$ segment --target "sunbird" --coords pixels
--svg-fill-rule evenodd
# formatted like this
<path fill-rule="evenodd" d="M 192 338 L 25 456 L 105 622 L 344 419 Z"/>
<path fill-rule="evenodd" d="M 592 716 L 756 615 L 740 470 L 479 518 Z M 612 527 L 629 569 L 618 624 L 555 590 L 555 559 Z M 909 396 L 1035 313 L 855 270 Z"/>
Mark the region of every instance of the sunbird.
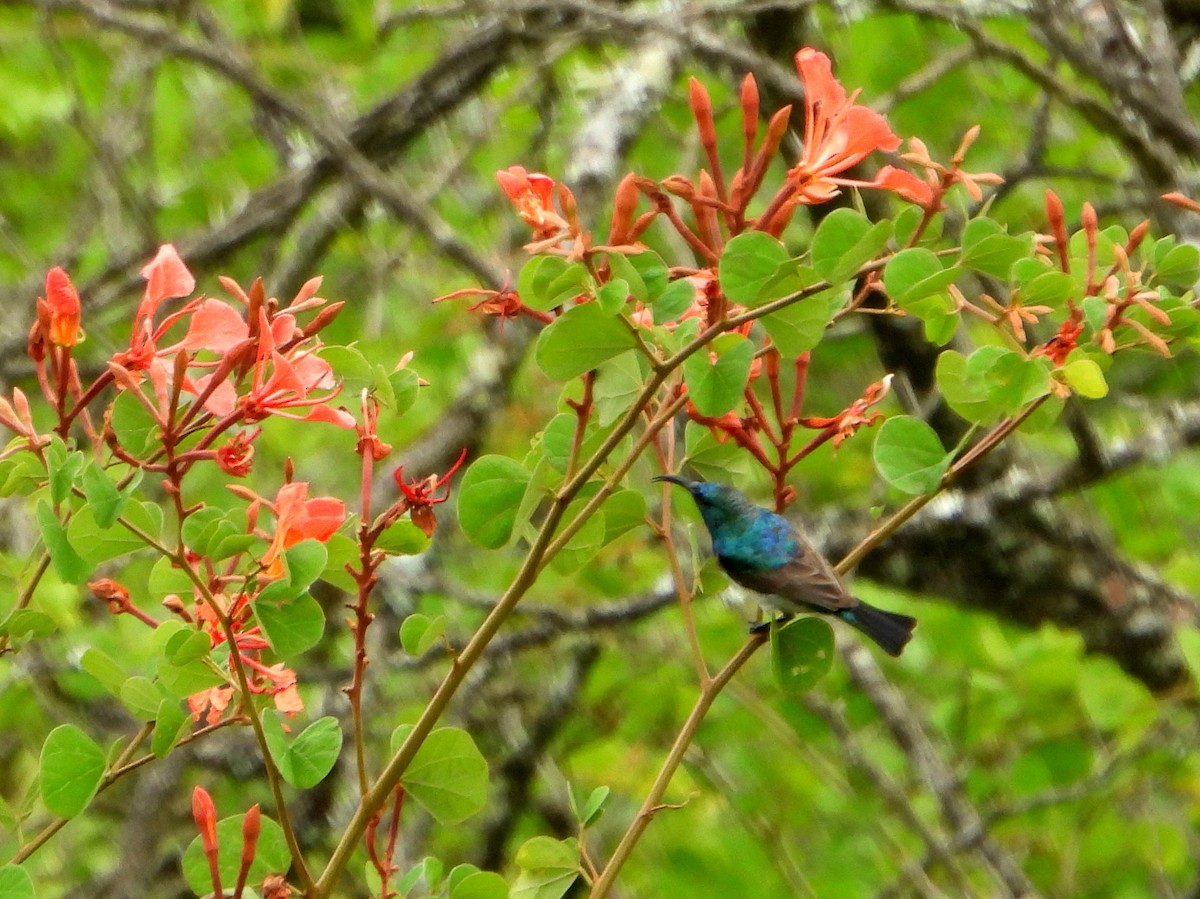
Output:
<path fill-rule="evenodd" d="M 777 601 L 763 604 L 785 614 L 814 611 L 835 616 L 868 636 L 893 658 L 900 655 L 917 623 L 916 618 L 871 606 L 852 595 L 829 563 L 788 519 L 770 510 L 755 505 L 732 486 L 717 482 L 692 481 L 672 474 L 653 478 L 686 488 L 696 503 L 708 532 L 719 565 L 736 583 Z"/>

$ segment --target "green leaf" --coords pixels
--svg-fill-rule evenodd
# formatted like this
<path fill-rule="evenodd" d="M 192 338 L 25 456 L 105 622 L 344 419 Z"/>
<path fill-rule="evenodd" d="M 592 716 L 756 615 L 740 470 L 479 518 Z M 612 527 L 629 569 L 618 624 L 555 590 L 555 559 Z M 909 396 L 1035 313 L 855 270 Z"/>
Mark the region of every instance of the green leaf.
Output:
<path fill-rule="evenodd" d="M 643 387 L 644 377 L 640 361 L 642 357 L 637 354 L 622 354 L 600 365 L 593 385 L 593 399 L 597 413 L 597 422 L 601 428 L 607 428 L 628 410 Z"/>
<path fill-rule="evenodd" d="M 74 817 L 86 808 L 98 789 L 105 770 L 104 750 L 85 733 L 74 725 L 64 724 L 51 731 L 43 745 L 40 758 L 39 777 L 42 800 L 51 814 L 64 818 Z"/>
<path fill-rule="evenodd" d="M 188 629 L 175 633 L 166 644 L 165 651 L 157 664 L 157 671 L 160 682 L 172 696 L 183 698 L 222 683 L 224 679 L 207 662 L 211 649 L 211 640 L 206 632 Z"/>
<path fill-rule="evenodd" d="M 617 317 L 606 314 L 596 302 L 575 306 L 541 331 L 535 350 L 535 360 L 544 373 L 553 380 L 564 381 L 598 367 L 602 363 L 635 347 L 635 340 L 628 326 Z"/>
<path fill-rule="evenodd" d="M 682 367 L 690 399 L 700 413 L 706 416 L 717 417 L 729 411 L 741 400 L 748 381 L 755 350 L 753 342 L 738 334 L 723 334 L 714 339 L 708 346 L 700 349 L 685 360 Z M 710 361 L 710 356 L 715 354 L 715 361 Z"/>
<path fill-rule="evenodd" d="M 844 303 L 844 294 L 839 291 L 823 291 L 795 302 L 765 316 L 761 320 L 764 328 L 780 352 L 786 356 L 795 357 L 817 346 L 823 338 L 835 312 Z"/>
<path fill-rule="evenodd" d="M 155 720 L 163 698 L 163 691 L 152 681 L 146 677 L 139 675 L 127 679 L 121 686 L 119 692 L 119 699 L 129 712 L 135 717 L 144 722 Z"/>
<path fill-rule="evenodd" d="M 967 223 L 962 236 L 962 254 L 960 262 L 963 266 L 1006 281 L 1013 264 L 1031 254 L 1033 246 L 1030 237 L 1016 237 L 1008 234 L 1000 224 L 989 218 L 976 218 Z"/>
<path fill-rule="evenodd" d="M 575 414 L 565 412 L 554 416 L 547 424 L 541 435 L 540 445 L 546 461 L 560 474 L 565 472 L 568 465 L 579 420 Z"/>
<path fill-rule="evenodd" d="M 1187 290 L 1193 288 L 1200 277 L 1200 250 L 1189 244 L 1177 244 L 1167 250 L 1156 261 L 1154 275 L 1154 279 L 1181 290 Z"/>
<path fill-rule="evenodd" d="M 39 458 L 32 453 L 23 451 L 0 461 L 0 496 L 28 495 L 36 491 L 46 478 L 46 471 Z M 4 449 L 9 452 L 21 444 L 19 439 L 14 439 Z"/>
<path fill-rule="evenodd" d="M 810 616 L 797 619 L 780 628 L 772 622 L 771 637 L 773 665 L 777 679 L 784 692 L 790 695 L 799 695 L 811 689 L 831 669 L 834 652 L 834 636 L 831 626 L 823 619 Z"/>
<path fill-rule="evenodd" d="M 102 527 L 95 517 L 90 503 L 79 509 L 67 525 L 66 534 L 71 546 L 76 548 L 81 558 L 91 565 L 96 566 L 135 551 L 145 549 L 147 545 L 143 539 L 121 523 L 117 523 L 110 527 Z M 160 536 L 162 524 L 162 510 L 157 504 L 137 502 L 126 504 L 124 511 L 124 520 L 152 537 Z"/>
<path fill-rule="evenodd" d="M 231 533 L 235 530 L 231 523 L 227 521 L 227 511 L 213 506 L 207 506 L 197 510 L 189 515 L 182 525 L 181 534 L 184 543 L 197 554 L 208 556 L 211 545 L 218 539 L 222 530 Z"/>
<path fill-rule="evenodd" d="M 603 544 L 606 545 L 625 533 L 641 526 L 645 523 L 647 508 L 645 499 L 640 492 L 630 489 L 622 489 L 615 492 L 604 501 L 599 510 L 603 517 L 604 527 Z"/>
<path fill-rule="evenodd" d="M 357 543 L 344 533 L 335 533 L 325 542 L 328 558 L 325 571 L 321 574 L 321 579 L 347 593 L 354 593 L 357 589 L 357 585 L 344 567 L 348 564 L 356 564 L 359 557 Z M 391 538 L 386 535 L 391 531 L 390 527 L 380 538 L 390 544 Z M 392 551 L 390 548 L 379 547 L 386 552 Z M 403 542 L 401 538 L 397 538 L 397 542 Z M 407 522 L 407 518 L 401 520 Z"/>
<path fill-rule="evenodd" d="M 331 365 L 342 385 L 347 395 L 358 395 L 364 390 L 374 393 L 376 389 L 377 369 L 357 347 L 350 346 L 330 345 L 321 348 L 320 357 Z"/>
<path fill-rule="evenodd" d="M 532 258 L 522 267 L 518 280 L 517 290 L 522 302 L 528 307 L 541 311 L 546 311 L 565 304 L 576 296 L 590 290 L 590 277 L 586 268 L 581 262 L 571 262 L 562 256 L 550 255 L 539 255 Z"/>
<path fill-rule="evenodd" d="M 600 786 L 593 790 L 581 809 L 579 815 L 580 823 L 585 826 L 592 824 L 598 818 L 611 791 L 608 786 Z"/>
<path fill-rule="evenodd" d="M 147 580 L 147 586 L 152 600 L 160 602 L 169 595 L 191 596 L 195 585 L 185 571 L 175 566 L 171 560 L 165 557 L 159 559 L 152 567 Z"/>
<path fill-rule="evenodd" d="M 87 501 L 87 505 L 99 527 L 106 529 L 112 527 L 125 505 L 126 499 L 102 468 L 93 460 L 84 467 L 82 478 L 82 485 Z"/>
<path fill-rule="evenodd" d="M 1049 392 L 1051 361 L 1043 357 L 1030 358 L 1015 350 L 996 346 L 986 346 L 978 349 L 967 359 L 964 374 L 965 378 L 982 386 L 993 409 L 1003 415 L 1014 415 L 1031 402 Z"/>
<path fill-rule="evenodd" d="M 674 321 L 695 303 L 697 289 L 687 278 L 681 278 L 670 282 L 667 286 L 654 300 L 651 306 L 654 323 L 659 324 Z"/>
<path fill-rule="evenodd" d="M 506 881 L 498 873 L 487 871 L 476 871 L 452 883 L 449 894 L 449 899 L 506 899 L 509 895 L 509 887 Z"/>
<path fill-rule="evenodd" d="M 1110 658 L 1097 656 L 1086 660 L 1085 668 L 1076 681 L 1076 688 L 1082 705 L 1094 725 L 1103 730 L 1138 729 L 1154 718 L 1156 704 L 1153 697 L 1144 685 L 1125 674 Z"/>
<path fill-rule="evenodd" d="M 387 380 L 392 394 L 391 413 L 398 416 L 410 410 L 415 403 L 420 393 L 420 378 L 417 372 L 410 368 L 406 367 L 392 371 L 387 374 Z"/>
<path fill-rule="evenodd" d="M 884 286 L 895 304 L 902 308 L 915 301 L 939 292 L 955 280 L 959 271 L 954 268 L 945 269 L 933 251 L 920 247 L 902 250 L 888 262 L 883 273 Z"/>
<path fill-rule="evenodd" d="M 419 613 L 415 613 L 406 617 L 400 628 L 401 643 L 405 652 L 412 656 L 422 656 L 441 639 L 445 632 L 446 619 L 444 615 L 439 615 L 433 618 Z"/>
<path fill-rule="evenodd" d="M 489 455 L 480 458 L 471 464 L 464 475 L 458 491 L 458 512 L 463 533 L 471 541 L 486 548 L 494 549 L 502 546 L 511 538 L 517 510 L 532 475 L 518 462 L 505 456 Z"/>
<path fill-rule="evenodd" d="M 155 725 L 151 740 L 151 750 L 157 758 L 165 758 L 184 735 L 189 732 L 191 725 L 191 716 L 184 711 L 181 701 L 173 698 L 163 698 L 158 707 L 155 718 Z"/>
<path fill-rule="evenodd" d="M 80 667 L 97 679 L 107 692 L 115 696 L 119 696 L 122 687 L 129 676 L 115 660 L 96 648 L 88 648 L 80 659 Z"/>
<path fill-rule="evenodd" d="M 579 848 L 577 840 L 570 839 L 559 841 L 547 836 L 537 836 L 525 842 L 517 851 L 516 861 L 521 870 L 510 891 L 510 899 L 560 899 L 579 876 Z"/>
<path fill-rule="evenodd" d="M 1020 287 L 1020 301 L 1022 305 L 1042 305 L 1057 309 L 1062 308 L 1075 289 L 1074 282 L 1069 274 L 1059 271 L 1052 270 L 1043 272 Z"/>
<path fill-rule="evenodd" d="M 939 355 L 936 368 L 936 377 L 939 388 L 946 402 L 954 412 L 969 422 L 982 423 L 1000 416 L 988 397 L 983 385 L 977 381 L 968 379 L 966 374 L 967 358 L 957 351 L 947 350 Z"/>
<path fill-rule="evenodd" d="M 259 884 L 268 874 L 287 871 L 292 864 L 282 827 L 263 814 L 260 819 L 260 832 L 255 855 L 248 878 L 248 883 Z M 218 865 L 223 885 L 228 891 L 236 881 L 241 859 L 243 815 L 235 815 L 217 822 Z M 188 846 L 183 855 L 182 870 L 189 887 L 196 896 L 210 896 L 213 889 L 207 860 L 200 837 L 196 836 Z"/>
<path fill-rule="evenodd" d="M 79 450 L 69 451 L 59 436 L 54 436 L 45 451 L 49 481 L 51 501 L 55 505 L 61 505 L 71 494 L 73 487 L 79 479 L 86 462 L 85 456 Z"/>
<path fill-rule="evenodd" d="M 1087 296 L 1080 302 L 1084 315 L 1084 319 L 1093 332 L 1099 332 L 1106 325 L 1108 314 L 1108 304 L 1103 298 L 1094 296 Z"/>
<path fill-rule="evenodd" d="M 905 311 L 922 321 L 926 338 L 929 342 L 940 346 L 949 341 L 957 329 L 959 318 L 955 302 L 948 292 L 940 292 L 909 303 Z"/>
<path fill-rule="evenodd" d="M 110 419 L 114 433 L 124 448 L 133 455 L 140 456 L 161 443 L 160 437 L 161 431 L 159 425 L 149 411 L 132 391 L 121 391 L 112 402 Z"/>
<path fill-rule="evenodd" d="M 611 279 L 624 284 L 628 295 L 633 297 L 636 301 L 644 303 L 648 302 L 648 295 L 647 288 L 641 276 L 625 254 L 613 252 L 608 254 L 610 274 Z"/>
<path fill-rule="evenodd" d="M 42 539 L 46 546 L 56 571 L 67 583 L 80 584 L 87 580 L 94 568 L 77 553 L 69 541 L 66 531 L 47 500 L 41 499 L 37 506 L 37 518 Z"/>
<path fill-rule="evenodd" d="M 603 311 L 609 315 L 615 315 L 622 310 L 630 294 L 628 283 L 621 279 L 613 279 L 601 286 L 596 292 L 596 299 Z"/>
<path fill-rule="evenodd" d="M 857 272 L 861 266 L 877 256 L 886 246 L 892 234 L 892 223 L 886 220 L 873 224 L 857 210 L 846 207 L 834 210 L 821 221 L 813 237 L 811 248 L 812 267 L 820 277 L 835 286 Z"/>
<path fill-rule="evenodd" d="M 285 569 L 289 585 L 298 594 L 306 589 L 319 577 L 325 566 L 327 559 L 327 553 L 323 544 L 315 539 L 306 539 L 284 550 Z"/>
<path fill-rule="evenodd" d="M 952 460 L 951 454 L 946 453 L 933 429 L 922 420 L 909 416 L 894 416 L 885 421 L 878 432 L 874 447 L 874 459 L 879 472 L 890 484 L 903 492 L 915 495 L 935 491 Z"/>
<path fill-rule="evenodd" d="M 260 594 L 252 603 L 255 616 L 272 648 L 281 659 L 288 660 L 316 645 L 324 634 L 325 616 L 318 602 L 306 592 L 288 601 L 277 602 Z"/>
<path fill-rule="evenodd" d="M 39 610 L 25 608 L 15 609 L 0 623 L 0 634 L 7 635 L 14 646 L 22 646 L 32 640 L 47 636 L 55 631 L 56 627 L 54 619 L 46 613 Z"/>
<path fill-rule="evenodd" d="M 0 896 L 4 899 L 35 899 L 36 895 L 33 882 L 29 874 L 22 868 L 16 865 L 9 864 L 0 867 Z M 460 899 L 460 897 L 453 897 L 453 899 Z"/>
<path fill-rule="evenodd" d="M 285 781 L 298 789 L 308 789 L 317 785 L 330 773 L 341 751 L 344 736 L 335 717 L 327 716 L 312 723 L 290 742 L 283 732 L 279 714 L 264 716 L 264 728 L 272 732 L 268 743 L 272 757 Z"/>
<path fill-rule="evenodd" d="M 1103 372 L 1093 359 L 1081 358 L 1067 363 L 1064 367 L 1064 373 L 1068 384 L 1075 393 L 1087 398 L 1102 398 L 1108 393 L 1108 387 Z"/>
<path fill-rule="evenodd" d="M 689 421 L 685 427 L 686 460 L 704 480 L 738 480 L 732 474 L 748 475 L 748 467 L 745 455 L 733 441 L 718 442 L 709 429 Z"/>
<path fill-rule="evenodd" d="M 381 533 L 375 544 L 375 549 L 394 555 L 415 555 L 426 551 L 430 545 L 431 539 L 423 530 L 406 517 L 398 520 Z M 328 572 L 328 563 L 325 571 Z M 320 576 L 324 579 L 324 573 Z"/>
<path fill-rule="evenodd" d="M 736 236 L 727 243 L 719 261 L 719 277 L 721 288 L 727 297 L 733 302 L 752 308 L 785 294 L 768 291 L 768 287 L 782 268 L 790 259 L 786 249 L 780 241 L 760 231 L 751 231 Z"/>
<path fill-rule="evenodd" d="M 483 808 L 487 798 L 488 770 L 486 761 L 467 732 L 459 728 L 443 727 L 431 732 L 417 752 L 402 779 L 405 790 L 443 826 L 451 826 L 469 818 Z M 401 725 L 393 734 L 391 742 L 394 753 L 411 730 L 411 725 Z"/>

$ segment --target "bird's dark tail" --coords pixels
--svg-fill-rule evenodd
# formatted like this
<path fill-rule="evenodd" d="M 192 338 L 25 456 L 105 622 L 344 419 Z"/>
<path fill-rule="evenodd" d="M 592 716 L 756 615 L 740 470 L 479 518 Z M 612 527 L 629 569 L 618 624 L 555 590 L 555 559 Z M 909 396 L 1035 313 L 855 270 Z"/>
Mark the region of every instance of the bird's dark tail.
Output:
<path fill-rule="evenodd" d="M 860 601 L 858 605 L 849 609 L 840 610 L 836 615 L 869 637 L 891 656 L 898 657 L 909 640 L 917 623 L 914 617 L 884 610 Z"/>

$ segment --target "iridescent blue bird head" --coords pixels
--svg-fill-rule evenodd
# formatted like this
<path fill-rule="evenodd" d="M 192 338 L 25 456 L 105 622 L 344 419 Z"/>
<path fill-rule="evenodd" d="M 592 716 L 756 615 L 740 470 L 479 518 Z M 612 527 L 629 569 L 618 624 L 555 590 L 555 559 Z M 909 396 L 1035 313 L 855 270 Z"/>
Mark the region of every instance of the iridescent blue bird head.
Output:
<path fill-rule="evenodd" d="M 693 498 L 707 527 L 712 531 L 721 525 L 748 516 L 755 517 L 763 511 L 748 501 L 735 487 L 719 482 L 695 481 L 674 475 L 663 475 L 652 478 L 656 481 L 665 481 L 686 488 Z"/>

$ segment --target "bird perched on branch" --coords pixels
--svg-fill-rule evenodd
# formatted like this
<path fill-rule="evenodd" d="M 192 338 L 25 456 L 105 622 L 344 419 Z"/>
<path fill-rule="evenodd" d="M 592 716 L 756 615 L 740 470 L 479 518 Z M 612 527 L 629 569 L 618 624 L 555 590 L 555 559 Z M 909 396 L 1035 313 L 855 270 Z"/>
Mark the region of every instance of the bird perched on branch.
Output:
<path fill-rule="evenodd" d="M 785 517 L 755 505 L 729 484 L 695 481 L 672 475 L 654 477 L 686 488 L 695 501 L 706 526 L 720 567 L 738 584 L 777 600 L 763 604 L 783 613 L 812 611 L 833 615 L 867 635 L 891 656 L 899 656 L 917 623 L 913 617 L 876 608 L 853 596 L 830 564 Z"/>

